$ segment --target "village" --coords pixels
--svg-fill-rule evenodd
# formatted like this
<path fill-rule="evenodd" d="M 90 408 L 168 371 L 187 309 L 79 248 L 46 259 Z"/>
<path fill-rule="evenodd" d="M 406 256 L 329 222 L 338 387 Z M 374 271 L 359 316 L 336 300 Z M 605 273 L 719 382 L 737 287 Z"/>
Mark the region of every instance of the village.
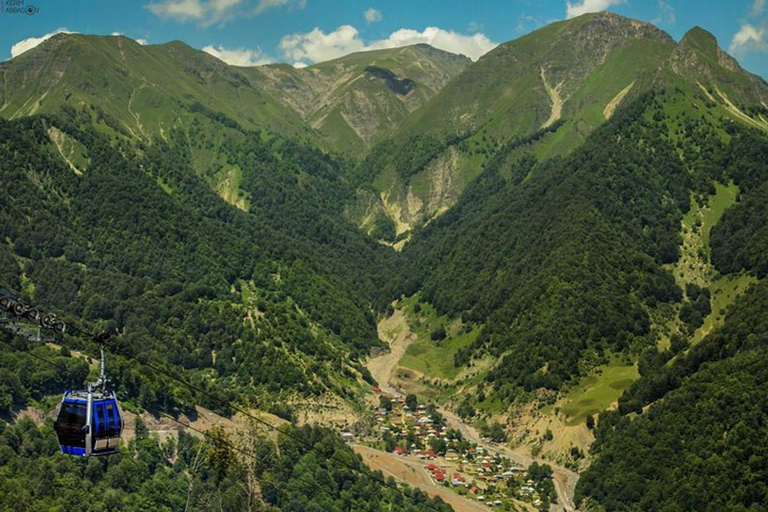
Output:
<path fill-rule="evenodd" d="M 419 404 L 416 395 L 393 397 L 381 393 L 378 389 L 379 395 L 379 405 L 374 409 L 375 425 L 368 441 L 375 447 L 400 456 L 417 460 L 435 484 L 444 486 L 465 497 L 474 500 L 494 509 L 508 511 L 520 510 L 514 502 L 524 502 L 542 510 L 548 510 L 555 496 L 550 467 L 535 464 L 528 468 L 520 467 L 507 458 L 464 439 L 460 432 L 447 428 L 442 417 L 434 405 Z"/>

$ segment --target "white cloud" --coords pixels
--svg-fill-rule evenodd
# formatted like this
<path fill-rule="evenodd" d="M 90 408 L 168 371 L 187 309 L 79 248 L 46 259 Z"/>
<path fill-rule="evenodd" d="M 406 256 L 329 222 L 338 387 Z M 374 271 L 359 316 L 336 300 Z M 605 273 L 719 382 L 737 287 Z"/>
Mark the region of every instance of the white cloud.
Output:
<path fill-rule="evenodd" d="M 139 38 L 137 39 L 133 39 L 134 41 L 143 46 L 147 45 L 148 44 L 148 40 L 143 38 Z M 118 31 L 114 31 L 109 35 L 116 36 L 123 36 L 128 37 Z"/>
<path fill-rule="evenodd" d="M 624 0 L 581 0 L 581 2 L 576 3 L 566 2 L 566 17 L 569 19 L 588 13 L 598 12 L 603 11 L 612 6 L 621 4 Z"/>
<path fill-rule="evenodd" d="M 365 46 L 359 36 L 358 30 L 349 25 L 344 25 L 327 34 L 317 28 L 308 33 L 287 35 L 281 39 L 279 45 L 282 52 L 289 60 L 298 61 L 305 59 L 315 62 L 319 62 L 331 59 L 354 52 L 363 50 Z"/>
<path fill-rule="evenodd" d="M 284 36 L 280 42 L 280 49 L 286 58 L 293 61 L 304 61 L 321 62 L 359 51 L 401 47 L 415 44 L 424 43 L 443 50 L 468 56 L 474 61 L 498 45 L 481 33 L 466 35 L 434 27 L 428 27 L 421 31 L 409 29 L 400 29 L 392 33 L 385 39 L 376 40 L 366 45 L 355 26 L 344 25 L 331 32 L 325 33 L 318 28 L 306 33 L 300 33 Z"/>
<path fill-rule="evenodd" d="M 749 24 L 742 24 L 738 32 L 733 36 L 729 50 L 733 53 L 737 53 L 742 51 L 746 52 L 752 50 L 763 52 L 768 52 L 768 42 L 766 39 L 767 32 L 765 27 L 759 27 Z"/>
<path fill-rule="evenodd" d="M 271 8 L 281 7 L 285 6 L 302 10 L 306 5 L 306 0 L 259 0 L 258 4 L 251 14 L 252 16 L 256 16 Z"/>
<path fill-rule="evenodd" d="M 18 42 L 13 45 L 10 50 L 11 58 L 14 58 L 23 53 L 37 46 L 48 39 L 59 33 L 71 34 L 75 33 L 64 28 L 60 28 L 52 32 L 39 37 L 31 37 Z"/>
<path fill-rule="evenodd" d="M 374 23 L 382 21 L 383 17 L 381 12 L 374 8 L 368 8 L 364 13 L 365 20 L 369 23 Z"/>
<path fill-rule="evenodd" d="M 294 63 L 293 62 L 293 67 L 299 69 L 305 68 L 309 65 L 303 62 L 299 61 Z"/>
<path fill-rule="evenodd" d="M 664 0 L 658 0 L 658 8 L 659 12 L 658 17 L 652 20 L 652 24 L 658 25 L 662 23 L 673 25 L 676 23 L 676 13 L 674 7 L 668 2 Z"/>
<path fill-rule="evenodd" d="M 261 49 L 252 50 L 241 48 L 228 49 L 220 45 L 216 47 L 209 45 L 202 48 L 203 51 L 223 61 L 228 64 L 238 66 L 258 66 L 275 62 L 262 52 Z"/>
<path fill-rule="evenodd" d="M 165 0 L 160 3 L 152 3 L 145 6 L 151 12 L 157 16 L 165 18 L 170 18 L 182 22 L 193 20 L 202 20 L 206 14 L 207 9 L 201 0 Z"/>
<path fill-rule="evenodd" d="M 306 4 L 306 0 L 258 0 L 253 7 L 250 6 L 251 2 L 247 0 L 160 0 L 159 2 L 146 4 L 145 8 L 157 16 L 181 22 L 197 22 L 204 26 L 208 26 L 217 23 L 225 23 L 239 17 L 255 17 L 270 9 L 280 7 L 294 7 L 302 10 Z"/>
<path fill-rule="evenodd" d="M 754 0 L 751 12 L 753 16 L 756 16 L 762 14 L 765 8 L 766 4 L 766 0 Z"/>

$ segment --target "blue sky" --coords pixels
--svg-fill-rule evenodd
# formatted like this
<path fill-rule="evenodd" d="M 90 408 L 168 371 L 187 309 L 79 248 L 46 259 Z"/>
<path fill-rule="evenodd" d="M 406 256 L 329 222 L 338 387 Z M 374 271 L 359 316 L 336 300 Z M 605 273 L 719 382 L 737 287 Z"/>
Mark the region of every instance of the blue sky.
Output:
<path fill-rule="evenodd" d="M 94 34 L 118 33 L 152 44 L 178 39 L 234 64 L 251 65 L 269 62 L 285 62 L 302 65 L 329 59 L 354 51 L 426 42 L 450 51 L 461 52 L 475 59 L 495 45 L 518 37 L 550 22 L 587 12 L 605 10 L 654 23 L 678 40 L 692 27 L 698 25 L 714 33 L 722 47 L 734 55 L 748 70 L 768 78 L 768 0 L 563 0 L 541 1 L 478 0 L 470 1 L 448 0 L 368 0 L 364 1 L 292 0 L 0 0 L 0 59 L 6 59 L 36 45 L 45 36 L 61 30 Z"/>

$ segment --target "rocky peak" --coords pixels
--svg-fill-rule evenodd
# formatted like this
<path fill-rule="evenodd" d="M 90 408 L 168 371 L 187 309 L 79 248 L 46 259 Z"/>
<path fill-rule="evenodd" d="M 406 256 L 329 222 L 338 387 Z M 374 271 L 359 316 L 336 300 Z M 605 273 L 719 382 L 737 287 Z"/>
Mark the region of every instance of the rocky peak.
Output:
<path fill-rule="evenodd" d="M 672 38 L 665 32 L 651 24 L 609 12 L 586 14 L 574 19 L 570 23 L 573 32 L 582 34 L 586 37 L 600 37 L 616 39 L 653 39 L 665 42 L 674 42 Z"/>
<path fill-rule="evenodd" d="M 730 71 L 737 72 L 743 71 L 737 61 L 720 48 L 716 38 L 713 34 L 698 26 L 689 30 L 683 37 L 673 53 L 671 61 L 672 67 L 678 73 L 694 72 L 701 73 L 708 77 L 713 73 L 712 67 L 720 66 Z"/>

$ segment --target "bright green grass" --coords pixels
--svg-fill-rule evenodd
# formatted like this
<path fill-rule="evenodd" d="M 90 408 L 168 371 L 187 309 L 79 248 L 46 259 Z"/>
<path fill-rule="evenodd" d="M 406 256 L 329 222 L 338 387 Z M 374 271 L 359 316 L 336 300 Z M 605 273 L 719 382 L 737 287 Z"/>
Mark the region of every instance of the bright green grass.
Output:
<path fill-rule="evenodd" d="M 404 311 L 411 331 L 417 336 L 417 340 L 410 345 L 399 362 L 400 365 L 417 371 L 429 377 L 445 379 L 454 379 L 462 369 L 454 366 L 454 355 L 461 349 L 472 343 L 478 336 L 481 327 L 476 326 L 468 333 L 464 331 L 463 326 L 458 322 L 452 321 L 445 316 L 438 316 L 433 307 L 428 304 L 421 304 L 421 310 L 418 314 L 414 313 L 413 308 L 418 302 L 418 294 L 403 301 L 400 306 Z M 438 343 L 432 341 L 430 337 L 433 330 L 440 325 L 445 326 L 449 337 Z"/>
<path fill-rule="evenodd" d="M 719 221 L 725 210 L 735 202 L 739 189 L 732 181 L 728 186 L 715 182 L 716 193 L 709 197 L 706 206 L 701 207 L 695 199 L 691 197 L 691 210 L 683 217 L 682 224 L 686 241 L 683 245 L 681 257 L 676 269 L 677 277 L 682 272 L 682 279 L 686 282 L 693 282 L 696 277 L 707 277 L 705 276 L 689 275 L 692 262 L 700 259 L 699 251 L 710 254 L 709 240 L 712 227 Z"/>
<path fill-rule="evenodd" d="M 680 260 L 675 264 L 668 267 L 672 272 L 678 284 L 682 287 L 687 283 L 696 283 L 708 287 L 712 295 L 711 314 L 706 317 L 703 324 L 691 337 L 691 343 L 696 344 L 714 329 L 723 323 L 726 309 L 733 303 L 737 296 L 743 293 L 757 279 L 747 274 L 732 276 L 720 276 L 708 261 L 702 258 L 699 253 L 710 254 L 710 235 L 712 227 L 719 221 L 725 210 L 735 202 L 740 189 L 734 184 L 725 185 L 715 183 L 716 192 L 708 198 L 706 206 L 701 207 L 694 198 L 691 202 L 691 209 L 682 220 L 684 242 L 682 247 Z M 662 339 L 661 349 L 668 347 L 668 339 Z"/>
<path fill-rule="evenodd" d="M 692 195 L 691 200 L 691 207 L 688 213 L 682 218 L 682 231 L 683 241 L 680 258 L 675 264 L 668 266 L 680 286 L 684 287 L 686 283 L 706 284 L 714 278 L 715 272 L 709 263 L 700 254 L 710 254 L 709 238 L 712 227 L 717 223 L 727 207 L 734 203 L 739 188 L 732 184 L 726 187 L 716 182 L 716 193 L 708 198 L 707 205 L 702 208 Z"/>
<path fill-rule="evenodd" d="M 568 416 L 567 424 L 572 427 L 584 421 L 589 414 L 596 414 L 605 410 L 619 398 L 623 391 L 639 378 L 639 374 L 635 365 L 628 365 L 615 362 L 610 364 L 599 367 L 595 373 L 583 378 L 578 385 L 567 394 L 565 405 L 561 406 L 561 411 Z"/>
<path fill-rule="evenodd" d="M 429 202 L 429 197 L 432 190 L 432 184 L 429 171 L 426 169 L 412 176 L 411 176 L 409 184 L 414 195 L 420 199 L 425 203 Z"/>
<path fill-rule="evenodd" d="M 158 176 L 156 179 L 157 183 L 167 194 L 171 195 L 173 192 L 173 190 L 171 186 L 165 182 L 162 178 Z"/>
<path fill-rule="evenodd" d="M 710 250 L 709 242 L 711 229 L 720 219 L 726 209 L 734 203 L 739 192 L 738 186 L 731 182 L 727 187 L 719 183 L 715 184 L 717 193 L 710 197 L 708 204 L 708 208 L 702 209 L 702 224 L 701 228 L 702 244 L 706 251 Z"/>
<path fill-rule="evenodd" d="M 710 284 L 709 287 L 712 294 L 712 313 L 704 319 L 704 324 L 696 331 L 691 339 L 691 343 L 695 344 L 699 342 L 709 333 L 715 328 L 723 324 L 727 308 L 733 303 L 738 296 L 745 292 L 748 287 L 757 282 L 756 278 L 747 274 L 735 276 L 721 276 Z"/>
<path fill-rule="evenodd" d="M 216 187 L 218 194 L 228 203 L 239 208 L 244 211 L 248 211 L 250 206 L 247 195 L 240 187 L 242 180 L 242 171 L 240 167 L 236 165 L 219 175 Z"/>

